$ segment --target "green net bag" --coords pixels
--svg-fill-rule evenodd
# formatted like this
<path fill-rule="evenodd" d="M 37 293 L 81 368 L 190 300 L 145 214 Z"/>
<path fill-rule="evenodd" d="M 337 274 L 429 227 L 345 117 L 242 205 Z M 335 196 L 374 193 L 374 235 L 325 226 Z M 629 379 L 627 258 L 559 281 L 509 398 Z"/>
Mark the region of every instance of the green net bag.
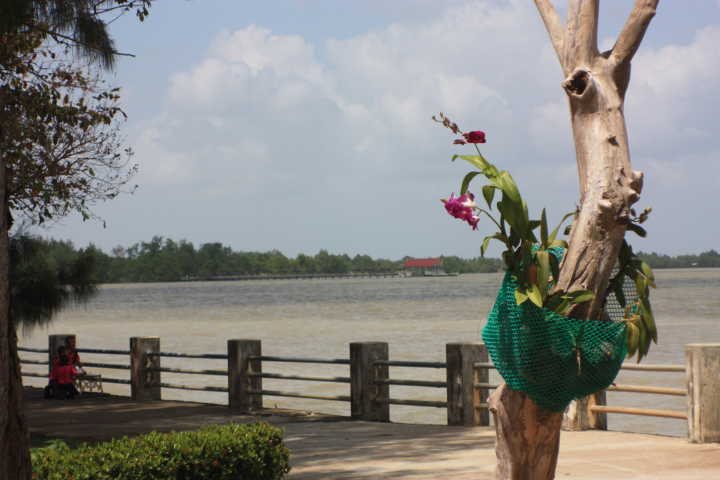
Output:
<path fill-rule="evenodd" d="M 518 306 L 515 299 L 516 282 L 509 271 L 505 276 L 482 336 L 494 364 L 509 388 L 526 393 L 539 407 L 555 412 L 562 412 L 573 399 L 580 398 L 607 388 L 614 380 L 627 353 L 626 336 L 626 324 L 622 321 L 623 309 L 612 293 L 608 298 L 606 308 L 610 320 L 581 320 L 562 316 L 549 309 L 537 307 L 529 300 Z M 628 300 L 632 300 L 634 292 L 630 291 L 625 295 Z"/>

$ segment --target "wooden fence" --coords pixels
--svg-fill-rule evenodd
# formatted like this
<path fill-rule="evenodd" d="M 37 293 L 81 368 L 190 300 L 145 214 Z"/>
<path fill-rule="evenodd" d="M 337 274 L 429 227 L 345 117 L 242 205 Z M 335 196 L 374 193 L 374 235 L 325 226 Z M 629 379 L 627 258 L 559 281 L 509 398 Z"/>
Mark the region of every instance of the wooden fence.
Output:
<path fill-rule="evenodd" d="M 263 408 L 263 397 L 286 397 L 350 403 L 352 418 L 373 421 L 390 421 L 390 405 L 406 405 L 420 407 L 447 408 L 447 425 L 490 426 L 490 416 L 487 401 L 491 391 L 498 386 L 489 382 L 489 370 L 494 368 L 482 343 L 450 343 L 446 345 L 446 362 L 389 360 L 388 344 L 383 342 L 358 342 L 349 344 L 349 358 L 306 358 L 263 355 L 260 340 L 228 340 L 226 354 L 189 354 L 160 351 L 160 337 L 131 337 L 129 350 L 78 348 L 80 354 L 119 355 L 129 359 L 129 364 L 83 361 L 84 367 L 130 371 L 130 379 L 102 376 L 103 383 L 130 384 L 131 397 L 137 401 L 160 400 L 162 389 L 176 389 L 227 393 L 229 406 L 245 413 Z M 622 384 L 615 384 L 606 390 L 651 395 L 687 396 L 687 411 L 660 410 L 607 405 L 605 391 L 574 402 L 566 412 L 564 426 L 568 429 L 607 429 L 607 414 L 625 414 L 653 416 L 686 420 L 688 424 L 688 439 L 693 442 L 720 442 L 720 344 L 695 344 L 686 346 L 686 365 L 643 365 L 625 364 L 621 369 L 687 374 L 687 388 Z M 349 384 L 348 395 L 321 395 L 263 388 L 263 379 Z M 281 373 L 283 363 L 348 365 L 349 376 L 324 377 Z M 194 369 L 161 367 L 162 357 L 174 358 L 227 360 L 227 369 Z M 390 386 L 408 386 L 442 390 L 446 401 L 397 398 L 391 395 Z M 162 373 L 227 377 L 227 387 L 162 382 Z M 436 381 L 394 378 L 390 374 L 392 367 L 446 370 L 446 381 Z M 72 335 L 49 335 L 48 349 L 18 347 L 21 352 L 47 354 L 47 360 L 21 358 L 21 365 L 51 365 L 51 354 Z M 22 371 L 26 377 L 47 377 L 46 373 Z M 281 363 L 274 372 L 264 370 Z"/>

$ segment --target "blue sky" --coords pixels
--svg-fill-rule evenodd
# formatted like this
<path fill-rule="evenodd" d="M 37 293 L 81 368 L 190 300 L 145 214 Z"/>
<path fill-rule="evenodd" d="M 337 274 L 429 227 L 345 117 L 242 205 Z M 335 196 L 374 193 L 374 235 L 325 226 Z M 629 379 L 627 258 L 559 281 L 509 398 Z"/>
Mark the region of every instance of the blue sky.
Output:
<path fill-rule="evenodd" d="M 573 209 L 577 199 L 577 175 L 560 69 L 532 1 L 404 0 L 276 0 L 269 2 L 158 0 L 144 24 L 128 15 L 110 27 L 119 48 L 136 56 L 122 59 L 108 81 L 123 88 L 123 106 L 130 117 L 124 131 L 140 166 L 137 192 L 95 208 L 108 225 L 70 217 L 40 233 L 84 245 L 92 242 L 106 250 L 160 235 L 199 243 L 219 241 L 241 251 L 279 249 L 289 255 L 329 251 L 391 258 L 448 254 L 476 257 L 483 236 L 493 231 L 485 222 L 477 233 L 446 215 L 438 199 L 457 191 L 466 166 L 449 162 L 451 154 L 470 152 L 454 145 L 448 131 L 429 121 L 432 115 L 443 110 L 465 130 L 486 130 L 485 157 L 514 175 L 535 216 L 546 206 L 552 220 Z M 645 172 L 645 187 L 639 207 L 652 206 L 648 239 L 631 238 L 636 249 L 674 254 L 719 249 L 716 193 L 720 188 L 720 138 L 716 111 L 720 110 L 720 0 L 663 0 L 634 64 L 626 108 L 633 167 Z M 600 35 L 602 47 L 610 47 L 633 2 L 611 0 L 603 2 Z"/>

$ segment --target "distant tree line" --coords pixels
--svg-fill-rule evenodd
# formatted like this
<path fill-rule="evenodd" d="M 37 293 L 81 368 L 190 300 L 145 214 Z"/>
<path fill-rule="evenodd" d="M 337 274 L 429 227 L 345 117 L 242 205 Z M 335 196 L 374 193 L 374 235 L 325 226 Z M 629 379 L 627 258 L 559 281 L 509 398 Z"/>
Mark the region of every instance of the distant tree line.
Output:
<path fill-rule="evenodd" d="M 639 253 L 638 255 L 641 259 L 649 264 L 653 268 L 716 268 L 720 267 L 720 253 L 713 249 L 696 255 L 685 255 L 671 256 L 655 253 Z"/>
<path fill-rule="evenodd" d="M 54 264 L 64 265 L 77 258 L 93 257 L 92 283 L 148 282 L 198 280 L 220 277 L 266 275 L 367 273 L 396 272 L 401 269 L 406 257 L 399 260 L 375 259 L 367 255 L 334 254 L 322 249 L 315 255 L 298 254 L 295 258 L 288 257 L 278 250 L 263 252 L 237 251 L 218 242 L 206 243 L 196 248 L 192 243 L 185 240 L 176 241 L 156 235 L 149 242 L 140 242 L 126 248 L 119 245 L 107 253 L 94 246 L 76 249 L 70 241 L 34 238 L 33 249 L 46 251 L 43 257 Z M 640 257 L 654 268 L 720 267 L 720 254 L 714 250 L 696 255 L 683 255 L 672 257 L 655 253 L 639 253 Z M 449 273 L 486 273 L 502 271 L 502 263 L 499 259 L 478 257 L 466 259 L 455 256 L 442 256 L 444 270 Z"/>
<path fill-rule="evenodd" d="M 324 249 L 313 255 L 299 254 L 294 258 L 288 257 L 278 250 L 263 252 L 235 251 L 230 247 L 217 242 L 201 244 L 198 249 L 192 243 L 185 240 L 176 241 L 172 239 L 156 236 L 147 242 L 140 242 L 128 247 L 117 246 L 109 254 L 92 245 L 83 249 L 77 249 L 68 241 L 35 238 L 43 245 L 48 257 L 66 258 L 70 255 L 91 254 L 95 257 L 95 282 L 102 283 L 176 281 L 232 276 L 346 273 L 369 273 L 396 272 L 401 269 L 405 258 L 399 260 L 375 259 L 367 255 L 333 254 Z M 501 263 L 498 259 L 477 258 L 463 259 L 455 256 L 442 257 L 445 271 L 455 273 L 475 273 L 500 271 Z"/>

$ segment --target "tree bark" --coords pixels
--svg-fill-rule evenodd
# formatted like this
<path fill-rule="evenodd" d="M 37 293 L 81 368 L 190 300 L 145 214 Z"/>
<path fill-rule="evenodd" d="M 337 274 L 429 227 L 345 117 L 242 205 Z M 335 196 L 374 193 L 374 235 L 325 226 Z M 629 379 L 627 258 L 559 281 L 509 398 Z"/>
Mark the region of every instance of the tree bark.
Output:
<path fill-rule="evenodd" d="M 29 451 L 29 436 L 23 408 L 23 391 L 19 360 L 17 352 L 17 341 L 16 332 L 10 316 L 9 293 L 9 218 L 6 199 L 6 174 L 5 161 L 0 151 L 0 479 L 15 480 L 31 480 L 31 465 Z M 0 145 L 2 145 L 3 125 L 3 118 L 0 118 Z M 0 97 L 0 108 L 4 104 Z"/>
<path fill-rule="evenodd" d="M 562 86 L 568 96 L 580 185 L 579 211 L 572 225 L 568 249 L 561 265 L 555 291 L 591 290 L 595 295 L 592 301 L 575 305 L 569 316 L 584 319 L 596 319 L 602 316 L 608 282 L 617 259 L 630 217 L 630 208 L 639 199 L 642 187 L 643 173 L 631 169 L 627 134 L 624 117 L 624 101 L 630 77 L 630 63 L 656 10 L 659 0 L 636 0 L 632 11 L 612 50 L 600 53 L 597 48 L 597 33 L 599 0 L 569 0 L 566 27 L 562 22 L 549 0 L 534 0 L 566 77 Z M 496 453 L 498 460 L 495 478 L 505 480 L 544 480 L 553 478 L 557 461 L 562 414 L 543 411 L 525 394 L 501 386 L 491 398 L 490 402 L 497 429 Z"/>
<path fill-rule="evenodd" d="M 549 412 L 540 408 L 526 395 L 503 384 L 496 389 L 489 399 L 490 409 L 493 415 L 497 433 L 496 455 L 497 461 L 495 476 L 499 479 L 526 480 L 550 480 L 554 478 L 559 449 L 560 429 L 562 422 L 562 413 Z"/>

